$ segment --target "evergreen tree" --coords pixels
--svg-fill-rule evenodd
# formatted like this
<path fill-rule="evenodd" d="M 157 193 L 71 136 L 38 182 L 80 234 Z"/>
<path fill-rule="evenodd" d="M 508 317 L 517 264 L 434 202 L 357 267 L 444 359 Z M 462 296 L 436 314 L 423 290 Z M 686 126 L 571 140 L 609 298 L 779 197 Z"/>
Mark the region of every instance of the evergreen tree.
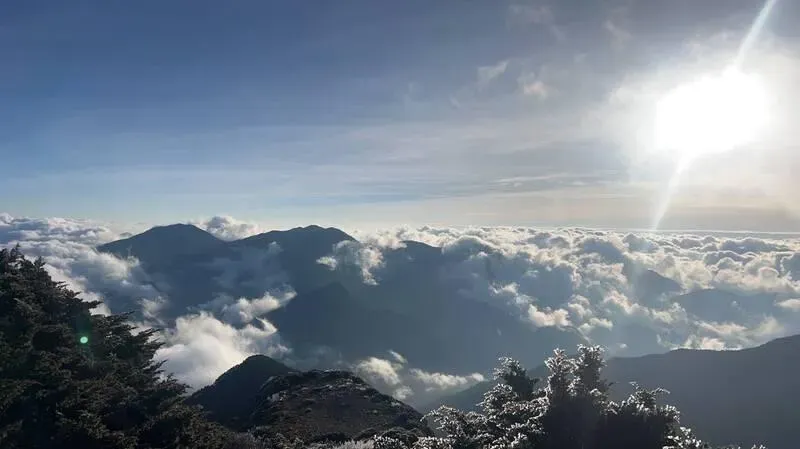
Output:
<path fill-rule="evenodd" d="M 56 448 L 106 449 L 187 448 L 199 449 L 220 447 L 226 433 L 218 427 L 205 421 L 196 409 L 182 404 L 185 386 L 168 376 L 163 376 L 161 365 L 152 358 L 160 345 L 152 339 L 154 331 L 134 332 L 125 315 L 101 316 L 90 313 L 99 303 L 82 301 L 77 294 L 51 279 L 42 260 L 29 261 L 15 248 L 0 250 L 0 447 L 33 449 Z"/>
<path fill-rule="evenodd" d="M 608 398 L 609 385 L 600 374 L 605 364 L 600 347 L 579 346 L 577 357 L 569 358 L 564 351 L 556 350 L 554 355 L 545 362 L 550 372 L 545 387 L 535 390 L 537 379 L 532 379 L 516 360 L 502 358 L 494 375 L 500 382 L 487 392 L 481 405 L 484 413 L 467 413 L 443 406 L 430 414 L 445 435 L 442 437 L 419 439 L 413 449 L 469 449 L 478 448 L 501 449 L 710 449 L 709 445 L 694 437 L 689 429 L 680 426 L 678 411 L 674 407 L 657 404 L 657 398 L 664 390 L 645 390 L 635 385 L 635 391 L 624 401 L 617 403 Z M 375 449 L 399 449 L 398 442 L 383 439 Z"/>

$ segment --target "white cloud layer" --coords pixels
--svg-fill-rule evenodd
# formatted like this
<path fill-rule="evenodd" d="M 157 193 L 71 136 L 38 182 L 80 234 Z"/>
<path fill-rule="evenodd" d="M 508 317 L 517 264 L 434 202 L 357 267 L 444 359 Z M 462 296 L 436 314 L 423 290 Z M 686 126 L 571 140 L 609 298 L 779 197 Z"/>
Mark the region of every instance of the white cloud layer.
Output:
<path fill-rule="evenodd" d="M 355 269 L 366 283 L 380 283 L 382 274 L 394 269 L 388 251 L 404 247 L 402 241 L 413 240 L 440 247 L 447 261 L 440 275 L 462 280 L 461 294 L 511 311 L 534 327 L 575 331 L 597 344 L 605 345 L 612 354 L 636 354 L 679 347 L 732 349 L 752 346 L 783 335 L 800 332 L 800 243 L 796 238 L 764 235 L 711 235 L 615 232 L 582 229 L 482 228 L 447 228 L 421 227 L 355 233 L 361 241 L 339 245 L 323 260 L 336 269 Z M 160 311 L 170 302 L 135 259 L 122 260 L 96 251 L 94 247 L 120 235 L 102 224 L 78 220 L 17 218 L 0 214 L 0 246 L 19 245 L 28 256 L 43 258 L 50 273 L 89 300 L 104 299 L 116 313 L 120 304 L 131 304 L 141 309 L 146 324 L 167 327 L 162 336 L 166 345 L 159 353 L 167 368 L 192 386 L 202 386 L 249 355 L 260 352 L 286 358 L 290 353 L 274 326 L 256 317 L 292 299 L 294 292 L 275 265 L 279 247 L 243 255 L 238 261 L 218 261 L 216 284 L 222 288 L 248 278 L 248 287 L 263 293 L 249 297 L 218 295 L 215 300 L 171 323 L 160 322 Z M 379 387 L 412 402 L 432 393 L 460 389 L 480 379 L 478 374 L 429 373 L 409 366 L 403 354 L 388 352 L 352 364 L 352 368 Z"/>
<path fill-rule="evenodd" d="M 118 239 L 121 235 L 106 226 L 92 221 L 57 218 L 36 219 L 13 217 L 7 214 L 0 214 L 0 246 L 5 247 L 18 245 L 28 257 L 40 257 L 47 263 L 46 268 L 54 280 L 63 282 L 71 289 L 82 292 L 85 300 L 102 300 L 107 301 L 96 310 L 101 313 L 109 313 L 109 303 L 115 302 L 115 298 L 130 298 L 136 303 L 153 303 L 163 301 L 161 295 L 152 285 L 147 275 L 134 259 L 122 260 L 110 255 L 98 253 L 94 246 Z"/>
<path fill-rule="evenodd" d="M 414 404 L 421 404 L 433 397 L 465 389 L 485 379 L 483 375 L 478 373 L 473 373 L 466 375 L 459 375 L 425 371 L 420 369 L 409 367 L 405 357 L 394 351 L 388 351 L 390 358 L 369 357 L 352 365 L 351 369 L 380 390 L 392 394 L 395 398 Z"/>
<path fill-rule="evenodd" d="M 158 350 L 156 358 L 165 361 L 164 367 L 167 372 L 174 373 L 179 380 L 195 388 L 210 384 L 225 371 L 240 363 L 249 356 L 255 354 L 263 354 L 280 358 L 289 352 L 288 348 L 279 343 L 276 328 L 264 320 L 258 320 L 259 326 L 250 324 L 237 328 L 220 320 L 205 312 L 180 317 L 176 320 L 175 327 L 167 330 L 162 334 L 165 346 Z"/>
<path fill-rule="evenodd" d="M 800 241 L 784 236 L 707 235 L 617 232 L 575 229 L 540 230 L 529 228 L 480 227 L 476 228 L 440 228 L 422 227 L 378 231 L 370 238 L 374 242 L 394 242 L 415 240 L 438 246 L 456 262 L 447 267 L 450 277 L 471 280 L 465 294 L 511 310 L 537 327 L 573 328 L 595 343 L 607 345 L 612 352 L 634 354 L 678 347 L 697 347 L 738 348 L 756 345 L 778 336 L 800 331 L 800 321 L 796 313 L 800 308 L 797 298 L 800 294 Z M 375 268 L 374 260 L 384 260 L 376 251 L 381 245 L 373 242 L 369 261 L 332 255 L 339 264 L 362 264 L 361 269 L 371 273 Z M 391 270 L 392 266 L 382 266 L 381 270 Z"/>

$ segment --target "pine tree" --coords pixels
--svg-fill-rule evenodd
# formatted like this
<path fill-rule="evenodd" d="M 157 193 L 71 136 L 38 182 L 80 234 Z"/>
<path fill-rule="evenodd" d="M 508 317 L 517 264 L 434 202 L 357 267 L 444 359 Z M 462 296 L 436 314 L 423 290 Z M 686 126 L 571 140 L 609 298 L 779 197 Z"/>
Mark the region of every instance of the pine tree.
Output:
<path fill-rule="evenodd" d="M 199 411 L 182 403 L 185 386 L 162 373 L 161 366 L 152 359 L 160 344 L 153 340 L 153 330 L 134 333 L 126 315 L 101 316 L 90 313 L 99 303 L 82 301 L 78 294 L 51 280 L 42 260 L 29 261 L 16 248 L 0 250 L 0 447 L 37 449 L 52 448 L 110 449 L 183 448 L 220 448 L 226 432 L 202 419 Z"/>

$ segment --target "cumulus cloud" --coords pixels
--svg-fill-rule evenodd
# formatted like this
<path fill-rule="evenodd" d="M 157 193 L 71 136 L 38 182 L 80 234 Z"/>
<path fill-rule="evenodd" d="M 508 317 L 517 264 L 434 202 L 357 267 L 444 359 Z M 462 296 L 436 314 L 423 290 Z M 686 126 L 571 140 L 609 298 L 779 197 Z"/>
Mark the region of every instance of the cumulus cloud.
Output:
<path fill-rule="evenodd" d="M 800 299 L 792 298 L 793 299 L 788 299 L 778 302 L 778 306 L 790 310 L 800 312 Z"/>
<path fill-rule="evenodd" d="M 258 224 L 249 222 L 241 221 L 229 216 L 215 216 L 208 219 L 194 222 L 191 223 L 205 230 L 220 239 L 230 241 L 242 239 L 254 235 L 265 232 Z"/>
<path fill-rule="evenodd" d="M 389 353 L 393 358 L 395 361 L 401 364 L 406 364 L 407 360 L 400 354 L 394 351 L 390 350 Z"/>
<path fill-rule="evenodd" d="M 402 384 L 398 372 L 404 366 L 400 363 L 394 363 L 391 361 L 374 357 L 370 357 L 357 363 L 355 366 L 356 370 L 372 380 L 377 380 L 390 386 L 396 386 Z"/>
<path fill-rule="evenodd" d="M 0 213 L 0 244 L 6 245 L 21 242 L 33 242 L 66 241 L 88 245 L 96 245 L 108 242 L 118 238 L 118 234 L 106 226 L 92 221 L 60 218 L 52 218 L 38 219 L 22 217 L 14 217 L 6 213 Z"/>
<path fill-rule="evenodd" d="M 570 325 L 569 317 L 569 313 L 563 309 L 551 310 L 547 309 L 543 310 L 538 309 L 535 305 L 530 304 L 528 308 L 528 318 L 538 327 L 548 327 L 552 326 L 565 327 Z"/>
<path fill-rule="evenodd" d="M 800 309 L 800 274 L 797 253 L 800 247 L 796 240 L 761 237 L 739 237 L 669 233 L 638 233 L 572 229 L 541 230 L 516 227 L 426 228 L 400 228 L 375 232 L 376 238 L 387 242 L 416 240 L 440 247 L 448 262 L 442 269 L 443 275 L 459 280 L 462 294 L 509 310 L 536 327 L 551 327 L 576 330 L 594 343 L 605 345 L 615 354 L 633 355 L 677 347 L 714 347 L 737 348 L 751 346 L 798 329 L 794 312 Z M 372 272 L 381 259 L 380 273 L 390 273 L 393 267 L 385 256 L 390 250 L 375 244 L 371 249 L 382 251 L 384 258 L 373 252 L 364 262 L 363 269 Z M 349 258 L 351 264 L 360 264 L 360 258 Z M 380 283 L 380 277 L 371 276 L 371 281 Z"/>
<path fill-rule="evenodd" d="M 416 369 L 410 369 L 409 371 L 412 376 L 426 386 L 426 391 L 433 391 L 454 389 L 461 388 L 466 388 L 474 384 L 485 380 L 484 376 L 478 373 L 474 373 L 466 376 L 462 376 L 440 373 L 431 373 Z"/>
<path fill-rule="evenodd" d="M 477 373 L 463 375 L 429 372 L 420 369 L 409 367 L 406 358 L 394 351 L 388 351 L 391 359 L 387 359 L 376 357 L 370 357 L 355 363 L 352 367 L 353 371 L 363 377 L 379 390 L 389 393 L 399 400 L 403 400 L 413 404 L 420 404 L 436 396 L 465 389 L 477 383 L 485 380 L 484 375 Z"/>
<path fill-rule="evenodd" d="M 176 378 L 194 388 L 198 388 L 211 383 L 220 375 L 233 366 L 240 363 L 250 355 L 263 354 L 280 358 L 285 356 L 290 352 L 288 348 L 280 343 L 275 327 L 265 320 L 257 320 L 258 325 L 251 324 L 238 328 L 224 322 L 205 312 L 179 317 L 174 327 L 166 330 L 161 334 L 165 344 L 156 354 L 156 358 L 165 362 L 164 367 L 166 371 L 174 374 Z"/>
<path fill-rule="evenodd" d="M 0 214 L 0 247 L 19 245 L 25 255 L 32 258 L 41 257 L 46 263 L 46 268 L 54 280 L 62 282 L 71 289 L 81 292 L 84 300 L 93 301 L 102 300 L 106 302 L 95 311 L 102 313 L 129 311 L 153 303 L 162 303 L 165 299 L 153 285 L 152 281 L 135 259 L 121 259 L 95 251 L 95 246 L 118 238 L 119 234 L 108 227 L 92 221 L 57 218 L 37 219 L 14 217 L 7 214 Z"/>
<path fill-rule="evenodd" d="M 368 239 L 364 241 L 343 241 L 336 244 L 331 255 L 320 258 L 317 262 L 333 270 L 351 267 L 356 267 L 365 284 L 376 285 L 377 283 L 375 276 L 377 271 L 384 266 L 383 250 L 388 249 L 395 249 L 403 245 L 394 240 L 389 240 L 380 237 L 372 239 Z"/>
<path fill-rule="evenodd" d="M 226 294 L 221 294 L 214 300 L 201 306 L 205 310 L 215 312 L 215 315 L 220 317 L 224 322 L 236 325 L 242 325 L 251 323 L 261 316 L 280 307 L 293 298 L 295 294 L 292 290 L 287 292 L 277 293 L 266 292 L 262 297 L 256 298 L 252 298 L 240 297 L 236 299 Z"/>

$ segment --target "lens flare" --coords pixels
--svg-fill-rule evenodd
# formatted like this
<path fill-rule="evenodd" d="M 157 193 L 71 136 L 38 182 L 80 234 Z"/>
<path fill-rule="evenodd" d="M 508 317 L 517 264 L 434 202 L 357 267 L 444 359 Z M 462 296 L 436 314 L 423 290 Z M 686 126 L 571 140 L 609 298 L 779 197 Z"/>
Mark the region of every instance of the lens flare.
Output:
<path fill-rule="evenodd" d="M 678 155 L 678 164 L 669 181 L 662 190 L 653 221 L 652 230 L 657 230 L 668 210 L 672 197 L 680 182 L 682 174 L 693 160 L 701 156 L 732 150 L 754 142 L 762 132 L 768 119 L 767 97 L 764 86 L 757 78 L 740 71 L 748 54 L 755 44 L 778 0 L 767 0 L 741 43 L 738 52 L 730 67 L 720 75 L 706 77 L 680 86 L 665 95 L 657 104 L 654 134 L 654 144 L 657 149 Z"/>

